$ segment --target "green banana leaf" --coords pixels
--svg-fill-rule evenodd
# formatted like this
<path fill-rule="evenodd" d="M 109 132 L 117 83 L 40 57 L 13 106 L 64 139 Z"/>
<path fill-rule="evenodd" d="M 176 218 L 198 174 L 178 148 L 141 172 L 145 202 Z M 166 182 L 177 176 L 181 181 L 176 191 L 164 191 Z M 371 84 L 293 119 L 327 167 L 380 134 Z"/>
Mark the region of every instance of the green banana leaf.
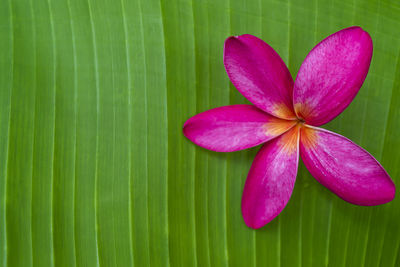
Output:
<path fill-rule="evenodd" d="M 233 153 L 214 153 L 196 146 L 183 137 L 182 128 L 184 121 L 199 112 L 222 105 L 247 103 L 243 96 L 231 85 L 223 67 L 223 42 L 228 35 L 253 34 L 268 42 L 281 55 L 294 76 L 309 50 L 326 36 L 348 26 L 359 25 L 369 32 L 374 42 L 373 60 L 366 81 L 352 104 L 327 127 L 351 139 L 365 148 L 379 160 L 400 189 L 400 5 L 397 1 L 337 0 L 115 0 L 0 0 L 0 266 L 20 267 L 39 266 L 249 266 L 400 266 L 400 198 L 382 206 L 360 207 L 345 202 L 317 183 L 301 162 L 293 196 L 282 214 L 265 227 L 255 231 L 246 227 L 241 216 L 240 203 L 244 182 L 257 148 Z"/>

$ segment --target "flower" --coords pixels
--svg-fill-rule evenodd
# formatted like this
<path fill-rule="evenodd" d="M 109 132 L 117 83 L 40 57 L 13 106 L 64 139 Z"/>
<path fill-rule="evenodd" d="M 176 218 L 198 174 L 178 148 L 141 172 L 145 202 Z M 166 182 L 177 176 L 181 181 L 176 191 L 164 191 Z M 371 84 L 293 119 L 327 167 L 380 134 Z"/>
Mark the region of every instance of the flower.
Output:
<path fill-rule="evenodd" d="M 368 206 L 384 204 L 394 199 L 395 186 L 388 174 L 376 159 L 365 150 L 348 139 L 340 135 L 318 127 L 334 119 L 350 104 L 365 80 L 372 56 L 372 41 L 368 33 L 359 27 L 350 27 L 330 35 L 311 50 L 302 64 L 294 83 L 289 71 L 280 57 L 269 45 L 256 37 L 248 34 L 226 38 L 224 49 L 224 64 L 229 77 L 234 85 L 253 105 L 234 105 L 215 108 L 196 115 L 185 122 L 183 130 L 185 136 L 196 144 L 212 151 L 225 152 L 237 151 L 265 143 L 258 152 L 251 166 L 244 188 L 242 199 L 242 215 L 247 226 L 256 229 L 265 225 L 279 215 L 289 201 L 294 187 L 300 155 L 305 165 L 315 179 L 345 201 L 358 205 Z"/>

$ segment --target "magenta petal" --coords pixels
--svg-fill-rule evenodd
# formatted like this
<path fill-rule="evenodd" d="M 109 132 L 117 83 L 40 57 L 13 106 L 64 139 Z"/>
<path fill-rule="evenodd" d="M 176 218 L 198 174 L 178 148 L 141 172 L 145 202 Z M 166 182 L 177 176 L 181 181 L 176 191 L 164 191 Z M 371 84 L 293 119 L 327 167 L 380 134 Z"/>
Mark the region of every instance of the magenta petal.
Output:
<path fill-rule="evenodd" d="M 369 206 L 383 204 L 392 200 L 395 195 L 395 186 L 387 173 L 375 158 L 362 148 L 357 145 L 350 140 L 338 134 L 322 129 L 314 127 L 312 128 L 306 127 L 301 129 L 300 153 L 303 161 L 310 173 L 323 185 L 346 201 L 355 204 Z"/>
<path fill-rule="evenodd" d="M 224 52 L 224 63 L 228 76 L 236 88 L 251 102 L 259 108 L 277 117 L 287 119 L 295 118 L 292 101 L 293 83 L 292 77 L 285 64 L 276 52 L 266 43 L 257 37 L 247 34 L 239 36 L 226 38 Z"/>
<path fill-rule="evenodd" d="M 359 27 L 349 27 L 329 36 L 312 49 L 301 66 L 295 81 L 294 90 L 293 101 L 296 113 L 299 117 L 305 119 L 306 123 L 311 125 L 318 126 L 322 125 L 332 120 L 344 110 L 351 102 L 356 95 L 363 83 L 369 69 L 373 48 L 372 41 L 368 33 L 364 31 Z"/>
<path fill-rule="evenodd" d="M 280 214 L 290 199 L 295 182 L 297 172 L 299 155 L 298 150 L 298 146 L 299 130 L 297 126 L 286 133 L 279 137 L 265 144 L 260 150 L 256 156 L 249 172 L 245 185 L 242 200 L 242 215 L 247 226 L 256 229 L 261 227 L 268 223 Z"/>
<path fill-rule="evenodd" d="M 185 122 L 183 132 L 186 137 L 196 144 L 210 150 L 221 152 L 228 152 L 240 150 L 255 146 L 267 141 L 283 133 L 292 127 L 297 122 L 278 119 L 262 111 L 251 105 L 231 105 L 212 109 L 196 115 Z"/>

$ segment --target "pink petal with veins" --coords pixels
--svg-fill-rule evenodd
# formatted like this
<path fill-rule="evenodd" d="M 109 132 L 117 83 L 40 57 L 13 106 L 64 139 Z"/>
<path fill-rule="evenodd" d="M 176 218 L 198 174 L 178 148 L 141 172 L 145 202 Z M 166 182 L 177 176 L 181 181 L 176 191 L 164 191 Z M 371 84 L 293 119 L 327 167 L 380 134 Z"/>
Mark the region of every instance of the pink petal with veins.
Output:
<path fill-rule="evenodd" d="M 290 199 L 294 186 L 297 172 L 299 155 L 298 148 L 299 129 L 296 125 L 291 130 L 279 137 L 263 145 L 255 158 L 248 175 L 245 185 L 242 200 L 242 215 L 247 226 L 256 229 L 261 227 L 268 223 L 280 214 Z"/>
<path fill-rule="evenodd" d="M 210 150 L 220 152 L 228 152 L 240 150 L 259 145 L 283 133 L 292 127 L 297 122 L 279 119 L 272 116 L 251 105 L 231 105 L 212 109 L 196 115 L 185 122 L 183 132 L 186 137 L 196 144 Z"/>
<path fill-rule="evenodd" d="M 276 52 L 266 43 L 257 37 L 247 34 L 236 37 L 230 37 L 225 41 L 224 54 L 224 63 L 228 76 L 236 88 L 251 102 L 256 106 L 266 112 L 277 117 L 287 119 L 291 119 L 295 118 L 292 101 L 293 83 L 292 77 L 285 64 Z"/>
<path fill-rule="evenodd" d="M 318 126 L 322 125 L 330 121 L 340 114 L 351 102 L 356 95 L 363 83 L 369 69 L 373 48 L 372 41 L 368 33 L 364 31 L 359 27 L 351 27 L 342 30 L 329 36 L 312 49 L 302 64 L 295 81 L 293 99 L 294 107 L 297 115 L 305 120 L 307 124 Z"/>
<path fill-rule="evenodd" d="M 300 154 L 303 161 L 310 173 L 323 185 L 346 201 L 358 205 L 363 205 L 367 206 L 384 204 L 394 199 L 395 193 L 395 186 L 387 173 L 375 158 L 365 150 L 348 139 L 338 134 L 325 130 L 325 129 L 305 127 L 301 129 L 300 146 Z"/>

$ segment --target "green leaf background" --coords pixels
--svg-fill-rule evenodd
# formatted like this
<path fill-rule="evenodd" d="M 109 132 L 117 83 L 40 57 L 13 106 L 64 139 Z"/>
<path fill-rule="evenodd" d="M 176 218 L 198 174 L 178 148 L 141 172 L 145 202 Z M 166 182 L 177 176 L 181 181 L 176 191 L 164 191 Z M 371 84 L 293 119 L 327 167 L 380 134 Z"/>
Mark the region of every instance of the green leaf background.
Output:
<path fill-rule="evenodd" d="M 249 33 L 260 37 L 274 47 L 295 75 L 308 51 L 324 37 L 344 27 L 358 24 L 370 33 L 374 42 L 374 54 L 369 74 L 360 92 L 348 109 L 326 127 L 354 140 L 380 160 L 400 189 L 400 4 L 396 1 L 290 0 L 115 0 L 0 0 L 0 266 L 213 266 L 400 266 L 400 199 L 379 207 L 360 207 L 345 203 L 316 182 L 301 163 L 293 195 L 286 209 L 271 223 L 257 231 L 246 227 L 239 212 L 243 184 L 257 148 L 228 154 L 211 152 L 195 146 L 183 137 L 182 128 L 184 121 L 199 112 L 219 106 L 247 102 L 230 83 L 223 67 L 223 42 L 227 36 Z"/>

